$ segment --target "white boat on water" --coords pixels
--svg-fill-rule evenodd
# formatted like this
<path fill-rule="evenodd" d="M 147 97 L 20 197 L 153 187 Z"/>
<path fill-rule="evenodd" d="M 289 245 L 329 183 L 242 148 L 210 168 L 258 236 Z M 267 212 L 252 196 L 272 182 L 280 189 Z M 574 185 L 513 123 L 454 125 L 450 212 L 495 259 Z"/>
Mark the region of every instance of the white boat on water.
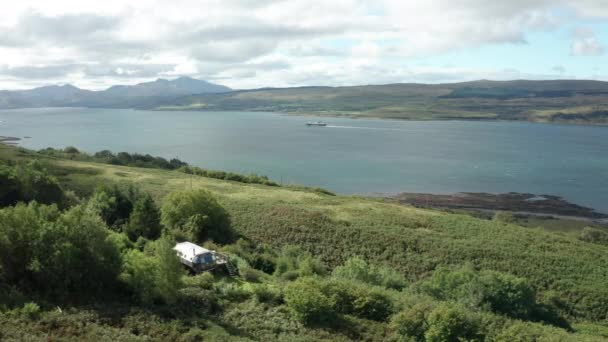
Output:
<path fill-rule="evenodd" d="M 327 123 L 321 121 L 317 121 L 315 122 L 307 122 L 306 125 L 309 126 L 316 126 L 323 127 L 327 126 Z"/>

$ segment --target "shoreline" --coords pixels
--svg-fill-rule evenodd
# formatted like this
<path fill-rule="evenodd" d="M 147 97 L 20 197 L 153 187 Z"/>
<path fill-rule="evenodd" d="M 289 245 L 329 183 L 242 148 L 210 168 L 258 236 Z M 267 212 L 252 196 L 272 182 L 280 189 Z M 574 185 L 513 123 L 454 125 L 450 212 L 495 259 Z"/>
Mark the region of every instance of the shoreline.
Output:
<path fill-rule="evenodd" d="M 548 217 L 593 222 L 604 224 L 608 223 L 608 214 L 596 211 L 595 209 L 582 206 L 569 202 L 559 196 L 547 195 L 538 195 L 527 193 L 508 193 L 498 194 L 461 192 L 463 193 L 447 194 L 407 193 L 400 193 L 389 198 L 403 204 L 408 204 L 415 207 L 439 209 L 474 211 L 489 213 L 495 213 L 501 211 L 511 212 L 515 215 L 541 217 Z"/>

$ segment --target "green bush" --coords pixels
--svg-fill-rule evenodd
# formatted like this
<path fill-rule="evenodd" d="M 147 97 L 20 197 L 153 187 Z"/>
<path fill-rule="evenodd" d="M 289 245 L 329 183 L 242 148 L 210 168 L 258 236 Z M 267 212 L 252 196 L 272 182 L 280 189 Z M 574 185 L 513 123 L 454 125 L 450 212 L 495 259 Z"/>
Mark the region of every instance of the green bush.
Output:
<path fill-rule="evenodd" d="M 173 192 L 165 198 L 162 208 L 161 221 L 165 227 L 185 232 L 195 241 L 200 242 L 209 238 L 216 242 L 225 243 L 232 241 L 234 238 L 234 233 L 231 228 L 230 218 L 227 211 L 221 206 L 210 192 L 203 190 L 191 190 L 189 191 Z"/>
<path fill-rule="evenodd" d="M 174 303 L 177 299 L 179 290 L 182 286 L 182 279 L 184 272 L 181 264 L 172 248 L 174 244 L 165 237 L 147 245 L 145 253 L 134 249 L 126 252 L 124 256 L 123 269 L 120 278 L 129 286 L 140 301 L 147 304 L 151 303 L 158 300 L 169 304 Z"/>
<path fill-rule="evenodd" d="M 320 283 L 323 293 L 330 298 L 334 304 L 334 310 L 339 313 L 353 315 L 362 318 L 378 321 L 384 321 L 392 314 L 393 308 L 392 300 L 380 289 L 370 287 L 362 284 L 358 284 L 352 281 L 336 280 L 326 280 Z"/>
<path fill-rule="evenodd" d="M 517 322 L 502 331 L 495 337 L 494 341 L 499 342 L 519 342 L 536 341 L 540 342 L 567 341 L 575 341 L 575 339 L 569 337 L 566 331 L 558 328 L 546 326 L 538 323 L 522 322 Z"/>
<path fill-rule="evenodd" d="M 230 282 L 221 282 L 216 284 L 216 287 L 221 297 L 226 300 L 232 302 L 242 302 L 250 298 L 251 298 L 252 293 L 239 284 Z"/>
<path fill-rule="evenodd" d="M 33 302 L 28 302 L 23 305 L 23 307 L 18 310 L 18 315 L 23 317 L 29 320 L 35 320 L 39 318 L 40 316 L 40 306 L 37 304 Z"/>
<path fill-rule="evenodd" d="M 371 265 L 361 258 L 357 257 L 348 259 L 342 266 L 336 267 L 333 272 L 332 275 L 337 278 L 360 281 L 368 284 L 382 286 L 395 289 L 403 289 L 406 285 L 406 281 L 404 277 L 391 268 L 380 266 Z"/>
<path fill-rule="evenodd" d="M 579 239 L 586 242 L 599 244 L 604 245 L 608 245 L 608 231 L 590 227 L 585 227 L 580 234 Z"/>
<path fill-rule="evenodd" d="M 425 342 L 425 334 L 429 327 L 428 324 L 428 318 L 430 313 L 433 309 L 434 305 L 430 303 L 426 303 L 418 303 L 407 309 L 398 313 L 391 318 L 390 327 L 399 340 L 408 341 Z"/>
<path fill-rule="evenodd" d="M 425 341 L 430 342 L 463 341 L 483 341 L 483 337 L 480 333 L 479 319 L 462 307 L 450 304 L 440 304 L 431 311 L 428 317 L 428 328 L 425 334 Z"/>
<path fill-rule="evenodd" d="M 435 271 L 432 276 L 416 285 L 416 289 L 422 293 L 429 295 L 437 299 L 460 302 L 472 307 L 484 308 L 516 318 L 529 319 L 538 306 L 535 291 L 525 279 L 494 271 L 476 271 L 470 267 L 466 267 L 453 270 L 446 268 L 441 268 Z"/>
<path fill-rule="evenodd" d="M 334 309 L 335 302 L 321 291 L 319 281 L 313 278 L 301 278 L 287 286 L 285 290 L 285 302 L 295 317 L 306 324 L 326 324 L 332 322 L 336 316 Z"/>
<path fill-rule="evenodd" d="M 255 297 L 259 302 L 263 303 L 267 303 L 275 305 L 283 303 L 283 295 L 280 289 L 267 284 L 258 284 L 253 286 L 253 293 Z"/>

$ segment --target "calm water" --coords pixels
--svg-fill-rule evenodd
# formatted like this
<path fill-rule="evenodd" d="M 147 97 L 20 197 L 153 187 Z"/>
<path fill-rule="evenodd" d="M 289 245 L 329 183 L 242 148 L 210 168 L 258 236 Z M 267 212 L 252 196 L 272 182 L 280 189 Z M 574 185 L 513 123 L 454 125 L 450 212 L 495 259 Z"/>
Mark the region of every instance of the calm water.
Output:
<path fill-rule="evenodd" d="M 608 212 L 608 127 L 565 126 L 524 123 L 442 121 L 434 122 L 419 122 L 328 118 L 329 127 L 306 127 L 304 123 L 312 118 L 286 116 L 268 113 L 224 112 L 162 112 L 98 109 L 55 109 L 27 109 L 0 111 L 0 135 L 33 138 L 21 140 L 21 145 L 35 149 L 73 145 L 87 152 L 103 150 L 148 153 L 168 158 L 175 157 L 201 167 L 247 173 L 253 172 L 267 175 L 277 181 L 326 187 L 336 192 L 368 194 L 410 192 L 449 193 L 463 191 L 500 193 L 512 191 L 560 195 L 574 202 Z"/>

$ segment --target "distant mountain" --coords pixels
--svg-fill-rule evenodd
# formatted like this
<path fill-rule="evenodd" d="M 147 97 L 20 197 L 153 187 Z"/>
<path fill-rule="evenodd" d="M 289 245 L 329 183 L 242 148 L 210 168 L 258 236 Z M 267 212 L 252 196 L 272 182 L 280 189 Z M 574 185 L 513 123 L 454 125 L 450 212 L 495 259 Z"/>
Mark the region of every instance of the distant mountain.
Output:
<path fill-rule="evenodd" d="M 188 77 L 180 77 L 174 80 L 158 79 L 155 81 L 142 83 L 132 86 L 128 86 L 120 85 L 111 87 L 105 91 L 106 95 L 134 97 L 149 96 L 169 97 L 179 95 L 186 95 L 208 93 L 224 93 L 232 90 L 226 86 L 214 84 L 209 82 Z"/>
<path fill-rule="evenodd" d="M 159 100 L 173 98 L 188 95 L 208 93 L 219 93 L 232 91 L 227 87 L 188 77 L 181 77 L 174 80 L 159 79 L 155 81 L 142 83 L 134 85 L 117 85 L 102 91 L 92 91 L 80 89 L 72 85 L 55 85 L 36 88 L 30 90 L 8 91 L 0 91 L 0 108 L 51 107 L 73 107 L 77 106 L 86 107 L 120 107 L 129 108 L 154 103 Z"/>

